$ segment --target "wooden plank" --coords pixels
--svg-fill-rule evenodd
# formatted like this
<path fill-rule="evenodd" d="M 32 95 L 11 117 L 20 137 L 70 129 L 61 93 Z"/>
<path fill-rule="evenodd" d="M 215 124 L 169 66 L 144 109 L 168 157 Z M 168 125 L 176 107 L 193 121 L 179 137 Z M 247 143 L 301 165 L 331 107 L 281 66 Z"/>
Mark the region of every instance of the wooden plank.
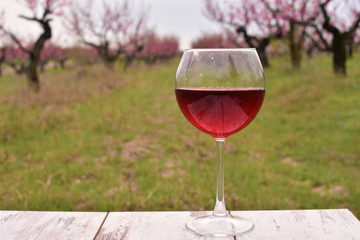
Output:
<path fill-rule="evenodd" d="M 23 240 L 21 239 L 38 240 L 83 240 L 87 239 L 93 240 L 97 233 L 107 214 L 108 213 L 94 212 L 46 212 L 24 211 L 0 211 L 0 239 L 13 240 Z"/>
<path fill-rule="evenodd" d="M 138 240 L 142 239 L 151 240 L 160 240 L 164 239 L 168 240 L 191 239 L 214 239 L 199 236 L 187 231 L 185 228 L 185 222 L 191 219 L 191 218 L 207 214 L 207 212 L 110 212 L 107 218 L 95 240 L 125 240 L 134 239 Z M 231 240 L 235 239 L 231 237 L 229 238 L 220 238 L 223 240 Z"/>
<path fill-rule="evenodd" d="M 273 211 L 253 211 L 235 212 L 231 214 L 244 217 L 251 219 L 254 223 L 255 227 L 253 231 L 237 239 L 245 240 L 270 239 L 289 239 L 306 240 L 310 239 L 319 240 L 324 239 L 345 240 L 349 239 L 356 240 L 360 240 L 360 222 L 348 209 L 335 209 L 333 210 L 315 210 Z"/>
<path fill-rule="evenodd" d="M 234 215 L 249 218 L 255 223 L 255 227 L 253 231 L 238 237 L 235 239 L 247 240 L 274 239 L 278 240 L 285 239 L 309 240 L 310 239 L 318 240 L 325 239 L 343 240 L 347 239 L 360 240 L 360 223 L 352 213 L 344 208 L 338 210 L 322 210 L 268 211 L 236 211 L 231 213 Z M 159 240 L 186 239 L 215 239 L 199 236 L 191 233 L 186 230 L 184 226 L 185 222 L 196 216 L 207 214 L 204 212 L 111 212 L 108 216 L 95 240 L 114 240 L 145 239 L 149 240 L 154 239 Z M 229 240 L 234 238 L 219 238 Z"/>

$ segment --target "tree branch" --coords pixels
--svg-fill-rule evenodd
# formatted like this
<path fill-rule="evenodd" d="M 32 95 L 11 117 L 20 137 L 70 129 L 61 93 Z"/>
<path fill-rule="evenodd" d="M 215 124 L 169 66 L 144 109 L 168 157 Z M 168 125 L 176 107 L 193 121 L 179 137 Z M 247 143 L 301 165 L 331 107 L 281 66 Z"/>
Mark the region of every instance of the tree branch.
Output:
<path fill-rule="evenodd" d="M 329 45 L 326 40 L 322 41 L 324 43 L 324 47 L 320 46 L 319 41 L 315 39 L 314 39 L 313 35 L 311 35 L 307 32 L 304 33 L 307 38 L 310 39 L 310 40 L 316 48 L 322 51 L 332 51 L 332 49 Z"/>
<path fill-rule="evenodd" d="M 357 19 L 347 32 L 351 35 L 352 34 L 356 31 L 356 29 L 360 27 L 360 14 L 359 14 Z"/>
<path fill-rule="evenodd" d="M 319 36 L 320 39 L 325 46 L 325 47 L 327 50 L 331 50 L 331 48 L 328 43 L 323 34 L 319 28 L 315 23 L 311 23 L 306 21 L 303 21 L 293 20 L 294 22 L 295 23 L 305 27 L 312 27 Z M 306 35 L 308 37 L 310 37 L 310 36 L 307 32 Z M 310 38 L 314 39 L 313 38 L 313 37 Z"/>
<path fill-rule="evenodd" d="M 245 26 L 240 26 L 236 28 L 236 32 L 239 33 L 243 33 L 246 43 L 250 46 L 249 47 L 253 48 L 257 47 L 253 44 L 253 40 L 255 40 L 256 42 L 260 42 L 259 41 L 255 36 L 252 36 L 248 35 L 248 34 L 247 30 Z"/>
<path fill-rule="evenodd" d="M 19 15 L 19 18 L 22 18 L 29 21 L 35 21 L 39 22 L 40 20 L 35 17 L 28 17 L 24 15 Z"/>
<path fill-rule="evenodd" d="M 328 2 L 327 0 L 327 2 L 320 4 L 320 8 L 323 15 L 325 21 L 324 21 L 323 25 L 324 29 L 325 29 L 330 32 L 334 34 L 338 34 L 340 33 L 338 29 L 334 25 L 330 24 L 330 18 L 326 10 L 326 6 Z"/>
<path fill-rule="evenodd" d="M 8 35 L 9 37 L 10 35 L 11 40 L 15 42 L 18 47 L 24 52 L 28 54 L 32 53 L 31 52 L 31 51 L 24 47 L 19 39 L 12 33 L 10 31 L 4 30 L 4 33 Z"/>

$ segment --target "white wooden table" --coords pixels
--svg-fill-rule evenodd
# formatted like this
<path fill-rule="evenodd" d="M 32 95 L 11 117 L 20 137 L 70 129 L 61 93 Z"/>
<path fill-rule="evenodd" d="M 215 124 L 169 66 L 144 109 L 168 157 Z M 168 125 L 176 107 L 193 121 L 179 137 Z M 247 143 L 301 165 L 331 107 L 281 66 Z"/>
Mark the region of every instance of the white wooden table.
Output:
<path fill-rule="evenodd" d="M 22 211 L 0 211 L 0 240 L 20 240 L 24 239 L 49 240 L 81 240 L 124 240 L 132 239 L 139 240 L 144 239 L 148 240 L 197 239 L 217 239 L 215 238 L 198 236 L 187 231 L 184 226 L 185 222 L 194 217 L 206 214 L 206 212 L 84 212 L 44 212 Z M 278 240 L 287 239 L 310 239 L 319 240 L 324 239 L 345 240 L 349 239 L 360 240 L 360 222 L 348 209 L 334 209 L 332 210 L 309 210 L 257 211 L 234 211 L 230 214 L 249 218 L 254 222 L 255 228 L 251 232 L 235 238 L 216 238 L 229 240 L 238 239 L 244 240 L 271 239 Z"/>

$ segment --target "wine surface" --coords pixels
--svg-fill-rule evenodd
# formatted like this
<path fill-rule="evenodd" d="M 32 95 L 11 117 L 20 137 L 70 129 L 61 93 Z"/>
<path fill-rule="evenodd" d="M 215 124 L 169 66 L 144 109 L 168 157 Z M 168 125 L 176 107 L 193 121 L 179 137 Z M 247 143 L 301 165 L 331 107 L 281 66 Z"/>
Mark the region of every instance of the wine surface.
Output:
<path fill-rule="evenodd" d="M 220 89 L 190 89 L 180 88 L 175 90 L 177 101 L 182 112 L 189 122 L 202 131 L 212 136 L 216 139 L 224 139 L 246 127 L 254 118 L 257 114 L 263 102 L 265 90 L 261 88 Z"/>

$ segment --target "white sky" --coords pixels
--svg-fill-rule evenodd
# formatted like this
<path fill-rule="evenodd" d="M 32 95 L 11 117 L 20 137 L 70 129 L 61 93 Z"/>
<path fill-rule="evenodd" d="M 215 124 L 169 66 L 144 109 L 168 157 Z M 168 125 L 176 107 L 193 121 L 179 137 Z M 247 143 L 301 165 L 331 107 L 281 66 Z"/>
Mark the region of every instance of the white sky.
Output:
<path fill-rule="evenodd" d="M 180 48 L 182 49 L 189 48 L 193 40 L 205 33 L 212 33 L 221 31 L 219 25 L 207 19 L 203 14 L 204 4 L 204 0 L 136 0 L 137 4 L 141 2 L 146 6 L 150 6 L 150 13 L 148 14 L 149 26 L 154 27 L 156 34 L 157 32 L 160 36 L 167 35 L 176 35 L 180 41 Z M 34 38 L 41 32 L 41 28 L 35 23 L 31 23 L 18 17 L 19 14 L 23 14 L 28 16 L 32 16 L 28 10 L 20 4 L 18 0 L 0 0 L 0 12 L 5 9 L 5 25 L 13 31 L 21 34 L 21 36 L 29 39 Z M 74 40 L 63 28 L 59 19 L 55 18 L 51 24 L 53 29 L 53 40 L 66 43 Z M 94 0 L 98 2 L 102 0 Z M 80 0 L 75 0 L 75 2 Z"/>

